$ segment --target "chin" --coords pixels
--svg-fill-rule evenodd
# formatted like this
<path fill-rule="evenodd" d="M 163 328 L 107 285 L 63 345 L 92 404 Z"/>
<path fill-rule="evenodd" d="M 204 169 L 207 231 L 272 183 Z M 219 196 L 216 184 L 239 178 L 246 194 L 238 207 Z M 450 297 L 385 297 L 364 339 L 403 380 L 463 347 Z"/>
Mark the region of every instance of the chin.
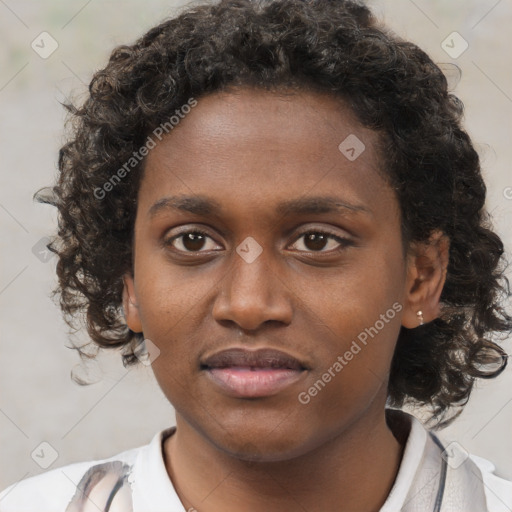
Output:
<path fill-rule="evenodd" d="M 234 458 L 241 460 L 253 462 L 274 462 L 290 460 L 303 455 L 315 447 L 316 442 L 304 433 L 289 425 L 283 429 L 269 430 L 269 422 L 261 424 L 261 429 L 252 423 L 250 429 L 245 424 L 238 427 L 231 426 L 228 430 L 229 434 L 225 431 L 214 432 L 210 431 L 206 433 L 217 449 Z"/>

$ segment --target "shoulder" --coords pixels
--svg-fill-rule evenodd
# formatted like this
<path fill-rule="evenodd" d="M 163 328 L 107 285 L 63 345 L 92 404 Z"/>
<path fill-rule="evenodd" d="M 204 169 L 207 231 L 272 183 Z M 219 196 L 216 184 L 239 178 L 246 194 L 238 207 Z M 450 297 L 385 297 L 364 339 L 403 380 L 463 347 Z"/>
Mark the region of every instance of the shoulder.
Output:
<path fill-rule="evenodd" d="M 402 510 L 409 512 L 420 510 L 432 510 L 434 504 L 443 504 L 439 510 L 443 512 L 512 512 L 512 481 L 497 475 L 494 464 L 485 458 L 468 453 L 458 442 L 448 440 L 427 429 L 418 419 L 411 415 L 404 415 L 409 419 L 410 429 L 397 479 L 388 499 L 380 512 Z M 400 418 L 406 413 L 396 413 Z"/>
<path fill-rule="evenodd" d="M 493 463 L 484 458 L 472 454 L 468 456 L 477 466 L 481 474 L 489 512 L 510 512 L 512 509 L 512 481 L 501 477 L 495 474 L 495 467 Z"/>
<path fill-rule="evenodd" d="M 70 502 L 84 495 L 84 487 L 98 482 L 98 476 L 102 478 L 109 473 L 114 474 L 121 479 L 127 480 L 131 469 L 140 453 L 147 447 L 147 445 L 122 452 L 110 458 L 76 463 L 51 470 L 39 475 L 22 480 L 11 485 L 0 493 L 0 512 L 56 512 L 70 510 L 68 506 Z"/>

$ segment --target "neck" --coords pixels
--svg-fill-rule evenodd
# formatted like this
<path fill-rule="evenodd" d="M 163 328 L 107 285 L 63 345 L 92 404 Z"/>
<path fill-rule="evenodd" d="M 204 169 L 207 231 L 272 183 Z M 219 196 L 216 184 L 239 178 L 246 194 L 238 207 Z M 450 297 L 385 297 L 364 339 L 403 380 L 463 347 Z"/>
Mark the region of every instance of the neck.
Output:
<path fill-rule="evenodd" d="M 301 509 L 312 511 L 336 510 L 342 512 L 358 510 L 377 512 L 385 501 L 395 480 L 402 456 L 404 440 L 402 435 L 399 442 L 388 427 L 384 409 L 377 418 L 363 416 L 338 435 L 314 450 L 289 460 L 266 462 L 253 462 L 237 459 L 216 448 L 178 415 L 176 432 L 163 443 L 167 471 L 186 510 L 200 510 L 204 512 L 224 512 L 234 510 L 280 512 L 294 511 Z"/>

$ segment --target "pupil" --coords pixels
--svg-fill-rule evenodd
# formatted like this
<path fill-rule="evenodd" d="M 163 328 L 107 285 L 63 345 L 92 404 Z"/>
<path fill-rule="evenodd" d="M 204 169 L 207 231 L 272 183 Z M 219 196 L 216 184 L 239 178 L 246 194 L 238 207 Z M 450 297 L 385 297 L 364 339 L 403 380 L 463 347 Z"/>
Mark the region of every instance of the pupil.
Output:
<path fill-rule="evenodd" d="M 188 233 L 184 239 L 183 244 L 186 249 L 190 251 L 196 251 L 201 249 L 204 244 L 204 235 L 197 233 Z"/>
<path fill-rule="evenodd" d="M 327 237 L 324 235 L 320 233 L 313 233 L 306 236 L 306 240 L 305 244 L 307 248 L 314 251 L 315 250 L 320 250 L 324 248 Z M 308 245 L 309 242 L 312 242 L 312 246 Z"/>

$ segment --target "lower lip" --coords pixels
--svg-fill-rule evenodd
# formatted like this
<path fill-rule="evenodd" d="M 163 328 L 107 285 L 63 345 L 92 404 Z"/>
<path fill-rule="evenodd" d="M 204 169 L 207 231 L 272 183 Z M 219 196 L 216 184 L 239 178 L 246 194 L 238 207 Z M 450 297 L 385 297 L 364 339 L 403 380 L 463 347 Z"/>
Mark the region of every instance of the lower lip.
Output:
<path fill-rule="evenodd" d="M 247 368 L 216 368 L 208 369 L 206 373 L 218 386 L 230 395 L 236 397 L 260 397 L 271 396 L 276 394 L 287 387 L 297 382 L 302 376 L 304 371 L 288 369 L 267 369 L 261 368 L 254 370 Z"/>

